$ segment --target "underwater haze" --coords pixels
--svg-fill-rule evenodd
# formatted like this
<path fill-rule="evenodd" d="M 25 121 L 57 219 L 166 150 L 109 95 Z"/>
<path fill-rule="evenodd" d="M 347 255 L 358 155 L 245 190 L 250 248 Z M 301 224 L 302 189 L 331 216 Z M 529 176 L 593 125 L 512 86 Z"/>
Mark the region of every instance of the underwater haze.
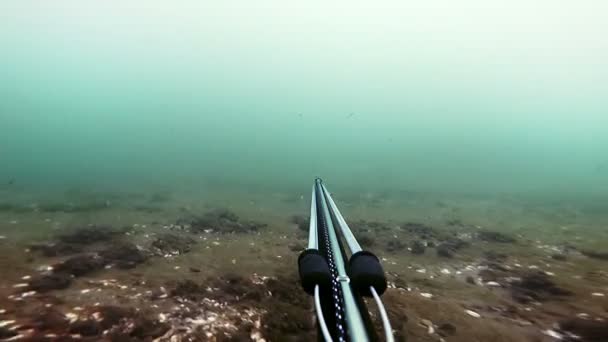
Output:
<path fill-rule="evenodd" d="M 7 1 L 0 3 L 0 160 L 0 180 L 36 191 L 77 187 L 140 191 L 153 188 L 194 189 L 210 184 L 279 189 L 308 189 L 313 178 L 319 175 L 336 187 L 472 193 L 525 193 L 601 195 L 608 194 L 608 46 L 605 1 L 383 1 L 312 1 L 289 3 L 282 1 L 52 1 Z"/>
<path fill-rule="evenodd" d="M 360 284 L 344 282 L 369 261 L 353 263 L 352 236 L 365 251 L 373 252 L 382 267 L 372 262 L 374 287 L 382 298 L 395 342 L 501 342 L 608 341 L 608 0 L 338 0 L 334 1 L 238 0 L 0 0 L 0 341 L 212 341 L 301 342 L 321 340 L 312 298 L 303 290 L 298 267 L 301 254 L 332 272 L 340 250 L 348 273 L 324 274 L 352 290 L 370 337 L 383 336 L 383 313 L 360 297 Z M 335 338 L 342 337 L 344 319 L 349 335 L 357 329 L 350 307 L 342 316 L 340 291 L 320 284 L 320 304 Z M 317 187 L 318 217 L 311 208 L 311 185 L 318 176 L 329 190 Z M 316 240 L 319 252 L 310 251 Z"/>

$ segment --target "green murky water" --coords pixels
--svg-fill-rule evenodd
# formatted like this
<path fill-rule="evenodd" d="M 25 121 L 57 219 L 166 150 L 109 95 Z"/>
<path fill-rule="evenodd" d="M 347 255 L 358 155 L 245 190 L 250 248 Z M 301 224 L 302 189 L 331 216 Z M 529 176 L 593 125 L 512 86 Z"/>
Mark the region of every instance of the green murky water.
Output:
<path fill-rule="evenodd" d="M 30 242 L 54 238 L 66 229 L 100 223 L 116 227 L 131 226 L 133 241 L 144 245 L 181 218 L 227 207 L 244 220 L 267 222 L 267 228 L 251 235 L 204 237 L 187 258 L 168 264 L 149 263 L 121 277 L 159 274 L 162 282 L 199 276 L 187 269 L 202 267 L 205 275 L 233 272 L 249 277 L 252 271 L 271 276 L 294 268 L 295 254 L 286 249 L 290 242 L 306 243 L 288 219 L 293 214 L 306 215 L 313 177 L 322 176 L 349 221 L 381 222 L 387 230 L 366 232 L 394 277 L 418 279 L 421 267 L 442 269 L 446 261 L 433 255 L 417 260 L 404 248 L 413 237 L 402 232 L 403 222 L 418 222 L 475 239 L 477 230 L 488 229 L 517 237 L 519 246 L 499 248 L 525 267 L 542 266 L 551 251 L 563 251 L 566 245 L 603 251 L 608 240 L 608 52 L 605 2 L 512 1 L 505 3 L 471 0 L 456 2 L 348 1 L 289 3 L 278 1 L 235 2 L 165 1 L 4 1 L 0 5 L 0 240 L 11 259 L 2 268 L 23 262 L 0 289 L 10 295 L 14 281 L 47 261 L 19 254 Z M 463 341 L 503 336 L 508 341 L 537 336 L 554 323 L 545 313 L 523 319 L 537 322 L 539 327 L 514 329 L 500 319 L 482 329 L 446 308 L 466 306 L 453 298 L 486 298 L 487 293 L 466 292 L 463 281 L 439 289 L 419 282 L 420 290 L 447 296 L 445 319 L 456 322 Z M 584 250 L 560 271 L 576 294 L 571 303 L 582 310 L 588 303 L 588 293 L 605 291 L 608 279 Z M 407 299 L 389 310 L 394 317 L 403 311 L 411 317 L 435 320 L 430 306 Z M 450 261 L 453 271 L 478 262 L 482 250 L 495 248 L 485 242 Z M 425 342 L 427 337 L 412 318 L 402 334 Z M 261 332 L 278 340 L 295 332 L 274 326 Z M 575 267 L 577 263 L 600 277 L 589 280 Z M 605 315 L 606 303 L 596 300 L 593 315 Z M 550 309 L 566 316 L 575 309 L 558 305 Z M 388 243 L 392 239 L 406 241 L 403 246 Z M 15 310 L 17 320 L 29 314 Z M 286 298 L 292 308 L 302 304 Z M 155 286 L 173 287 L 157 280 Z"/>

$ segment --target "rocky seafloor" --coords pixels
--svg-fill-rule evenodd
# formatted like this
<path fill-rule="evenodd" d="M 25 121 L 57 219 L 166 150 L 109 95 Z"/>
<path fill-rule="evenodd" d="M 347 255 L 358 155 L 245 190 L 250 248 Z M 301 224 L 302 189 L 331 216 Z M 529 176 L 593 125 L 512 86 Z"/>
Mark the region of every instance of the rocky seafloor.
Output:
<path fill-rule="evenodd" d="M 106 214 L 70 220 L 74 213 L 64 211 L 2 212 L 4 232 L 0 237 L 0 341 L 312 341 L 316 335 L 311 299 L 300 289 L 295 260 L 306 244 L 307 218 L 296 210 L 287 213 L 254 215 L 221 208 L 176 212 L 138 211 L 138 216 L 131 216 L 124 210 L 101 208 Z M 360 213 L 348 222 L 364 248 L 374 251 L 382 259 L 390 285 L 384 297 L 397 341 L 608 341 L 608 244 L 584 242 L 605 238 L 600 231 L 595 238 L 577 239 L 581 232 L 569 232 L 567 226 L 552 236 L 541 230 L 509 230 L 456 218 L 441 220 L 412 220 L 398 213 L 385 220 L 368 219 Z M 379 316 L 370 304 L 372 319 Z M 28 229 L 34 229 L 36 234 L 27 234 Z"/>

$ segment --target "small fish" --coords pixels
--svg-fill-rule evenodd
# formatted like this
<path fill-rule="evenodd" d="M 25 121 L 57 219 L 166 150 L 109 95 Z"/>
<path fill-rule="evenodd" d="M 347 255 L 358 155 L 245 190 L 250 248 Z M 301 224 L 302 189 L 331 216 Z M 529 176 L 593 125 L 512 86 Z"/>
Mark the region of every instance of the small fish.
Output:
<path fill-rule="evenodd" d="M 15 179 L 10 179 L 7 184 L 10 186 L 10 185 L 14 185 L 15 183 Z"/>
<path fill-rule="evenodd" d="M 350 119 L 351 118 L 356 114 L 352 112 L 350 113 L 346 116 L 346 119 Z"/>

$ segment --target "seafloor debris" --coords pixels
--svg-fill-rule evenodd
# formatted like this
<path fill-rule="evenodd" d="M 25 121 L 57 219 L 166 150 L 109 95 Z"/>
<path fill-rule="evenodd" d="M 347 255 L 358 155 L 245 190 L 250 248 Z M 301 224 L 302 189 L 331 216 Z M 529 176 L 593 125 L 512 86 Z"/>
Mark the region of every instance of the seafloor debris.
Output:
<path fill-rule="evenodd" d="M 134 308 L 114 306 L 92 306 L 79 309 L 78 313 L 70 312 L 64 313 L 51 307 L 36 308 L 30 312 L 23 312 L 25 318 L 20 322 L 16 332 L 23 336 L 23 340 L 34 341 L 69 341 L 82 338 L 90 340 L 131 341 L 149 341 L 166 333 L 169 329 L 169 325 L 158 320 L 145 313 Z"/>
<path fill-rule="evenodd" d="M 173 234 L 169 233 L 165 233 L 158 236 L 152 243 L 152 247 L 156 249 L 157 254 L 164 256 L 180 255 L 189 252 L 194 244 L 195 244 L 195 240 L 190 237 L 186 236 Z"/>
<path fill-rule="evenodd" d="M 407 222 L 400 225 L 401 230 L 411 234 L 415 235 L 424 240 L 438 238 L 439 236 L 438 232 L 433 228 L 424 224 L 420 223 Z"/>
<path fill-rule="evenodd" d="M 424 254 L 426 248 L 425 244 L 418 240 L 414 240 L 410 245 L 411 253 L 417 255 Z"/>
<path fill-rule="evenodd" d="M 70 232 L 61 234 L 56 237 L 54 241 L 32 244 L 28 246 L 31 251 L 39 252 L 47 257 L 62 256 L 79 253 L 84 251 L 85 247 L 91 245 L 99 243 L 109 242 L 122 235 L 123 231 L 113 229 L 112 227 L 100 225 L 94 225 L 83 227 L 72 230 Z"/>
<path fill-rule="evenodd" d="M 474 311 L 467 309 L 465 309 L 465 313 L 472 317 L 477 318 L 481 318 L 481 315 L 478 313 Z"/>
<path fill-rule="evenodd" d="M 174 225 L 172 227 L 196 233 L 208 232 L 227 233 L 241 233 L 256 232 L 266 227 L 266 224 L 250 221 L 245 222 L 241 221 L 237 215 L 231 211 L 226 209 L 217 209 L 206 213 L 202 216 L 188 219 L 181 219 Z"/>
<path fill-rule="evenodd" d="M 107 242 L 124 232 L 116 230 L 109 226 L 97 225 L 82 227 L 58 236 L 57 240 L 64 243 L 71 244 L 89 245 L 94 243 L 103 242 Z"/>
<path fill-rule="evenodd" d="M 440 336 L 445 337 L 451 336 L 456 334 L 457 329 L 455 325 L 451 323 L 447 322 L 446 323 L 442 323 L 437 326 L 436 328 L 437 332 Z"/>
<path fill-rule="evenodd" d="M 46 292 L 51 290 L 55 290 L 64 289 L 70 286 L 72 280 L 72 276 L 66 273 L 51 273 L 49 274 L 43 274 L 39 276 L 33 277 L 28 284 L 27 291 L 31 291 Z"/>
<path fill-rule="evenodd" d="M 385 248 L 387 252 L 393 252 L 402 250 L 406 248 L 408 246 L 403 242 L 402 241 L 395 239 L 393 239 L 388 241 Z"/>
<path fill-rule="evenodd" d="M 576 317 L 564 320 L 558 323 L 560 329 L 572 335 L 578 336 L 578 341 L 591 342 L 599 342 L 608 341 L 608 318 L 594 319 L 584 319 Z"/>
<path fill-rule="evenodd" d="M 83 249 L 82 245 L 67 243 L 59 241 L 60 242 L 53 242 L 37 243 L 29 245 L 29 249 L 35 252 L 39 252 L 46 257 L 50 257 L 66 255 L 80 253 Z"/>
<path fill-rule="evenodd" d="M 173 284 L 170 293 L 174 301 L 179 304 L 179 309 L 169 313 L 162 313 L 162 320 L 172 324 L 173 329 L 165 334 L 164 338 L 172 337 L 208 340 L 213 337 L 230 338 L 238 340 L 262 340 L 262 338 L 273 341 L 298 340 L 314 340 L 314 327 L 310 313 L 310 300 L 302 290 L 295 275 L 278 279 L 254 275 L 250 278 L 228 273 L 218 278 L 209 278 L 200 284 L 191 280 L 181 281 Z"/>
<path fill-rule="evenodd" d="M 515 243 L 516 239 L 506 234 L 500 232 L 494 231 L 482 230 L 477 233 L 477 236 L 480 240 L 488 242 L 501 243 Z"/>
<path fill-rule="evenodd" d="M 590 258 L 601 260 L 608 260 L 608 252 L 599 251 L 587 250 L 580 250 L 580 253 Z"/>
<path fill-rule="evenodd" d="M 438 245 L 437 244 L 436 251 L 438 256 L 447 258 L 451 258 L 454 256 L 455 252 L 470 245 L 470 243 L 462 239 L 456 237 L 452 237 L 447 239 Z"/>
<path fill-rule="evenodd" d="M 299 230 L 306 232 L 308 232 L 309 228 L 310 220 L 309 218 L 301 215 L 294 215 L 290 217 L 290 222 L 296 224 Z"/>
<path fill-rule="evenodd" d="M 371 248 L 374 244 L 375 246 L 375 239 L 373 235 L 373 234 L 365 232 L 366 233 L 362 233 L 357 236 L 358 241 L 361 245 L 362 246 L 366 248 Z"/>
<path fill-rule="evenodd" d="M 521 303 L 528 303 L 534 301 L 541 302 L 557 296 L 567 296 L 572 295 L 571 291 L 558 287 L 545 272 L 539 271 L 533 271 L 524 274 L 519 278 L 512 281 L 510 285 L 511 294 L 514 300 Z"/>
<path fill-rule="evenodd" d="M 147 256 L 142 249 L 130 242 L 121 242 L 112 245 L 105 249 L 99 252 L 100 257 L 105 261 L 106 265 L 114 265 L 121 269 L 130 269 L 147 260 Z"/>
<path fill-rule="evenodd" d="M 305 249 L 304 245 L 298 242 L 291 242 L 293 243 L 289 243 L 288 246 L 289 249 L 294 252 L 300 252 L 304 250 Z"/>
<path fill-rule="evenodd" d="M 80 255 L 74 256 L 60 263 L 53 266 L 54 273 L 64 273 L 78 277 L 82 276 L 89 273 L 96 271 L 103 268 L 106 264 L 106 260 L 97 254 L 86 254 L 84 255 Z"/>
<path fill-rule="evenodd" d="M 39 275 L 30 278 L 23 288 L 26 291 L 31 291 L 46 292 L 52 290 L 64 289 L 70 286 L 73 277 L 80 277 L 99 270 L 109 266 L 116 266 L 117 268 L 126 269 L 132 268 L 148 259 L 145 253 L 132 243 L 121 242 L 110 246 L 100 252 L 73 256 L 64 261 L 54 265 Z"/>

